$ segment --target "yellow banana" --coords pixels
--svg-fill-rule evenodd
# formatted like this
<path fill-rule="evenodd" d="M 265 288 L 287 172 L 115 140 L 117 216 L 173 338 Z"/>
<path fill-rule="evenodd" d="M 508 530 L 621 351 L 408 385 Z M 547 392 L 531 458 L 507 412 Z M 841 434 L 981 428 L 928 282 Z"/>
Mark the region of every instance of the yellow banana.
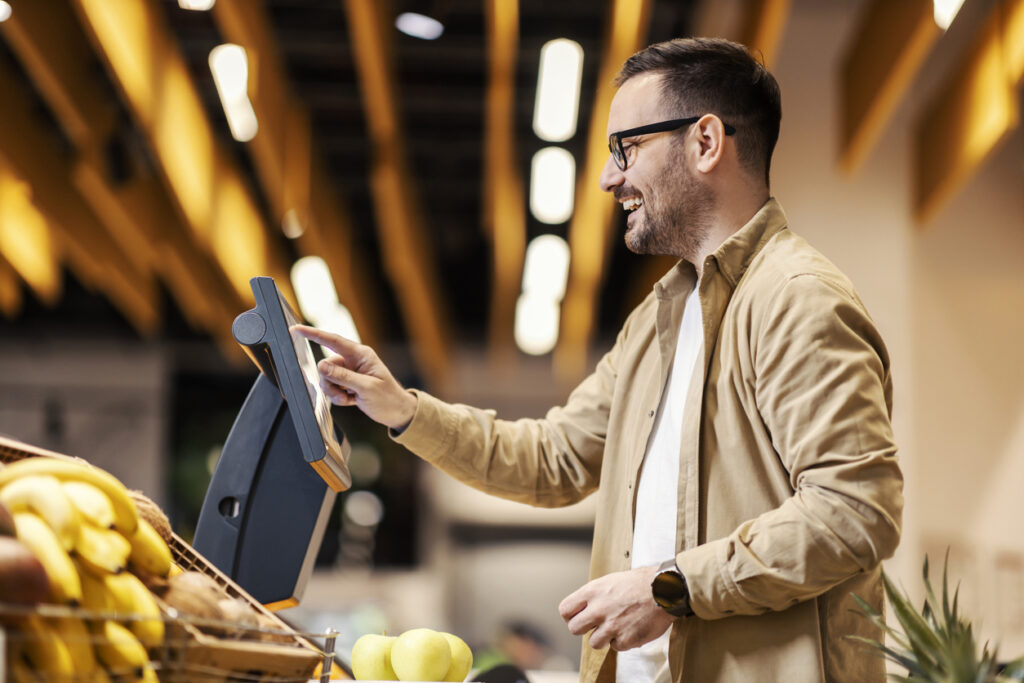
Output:
<path fill-rule="evenodd" d="M 134 617 L 125 623 L 135 636 L 148 648 L 159 646 L 164 640 L 164 630 L 163 616 L 148 588 L 133 574 L 128 571 L 115 575 L 108 575 L 102 580 L 112 600 L 115 613 L 119 616 Z"/>
<path fill-rule="evenodd" d="M 113 614 L 115 610 L 112 598 L 103 580 L 90 569 L 79 559 L 75 559 L 74 563 L 81 581 L 82 591 L 81 607 L 97 614 Z"/>
<path fill-rule="evenodd" d="M 73 505 L 56 478 L 48 475 L 27 475 L 9 482 L 0 489 L 0 501 L 12 512 L 25 511 L 33 512 L 45 521 L 56 534 L 65 550 L 70 551 L 78 537 L 81 523 L 77 508 Z"/>
<path fill-rule="evenodd" d="M 61 545 L 56 535 L 44 521 L 31 512 L 17 512 L 13 514 L 18 539 L 30 549 L 43 566 L 49 580 L 52 598 L 59 602 L 78 604 L 82 598 L 82 588 L 78 573 L 70 558 Z"/>
<path fill-rule="evenodd" d="M 81 619 L 76 617 L 53 618 L 48 621 L 55 629 L 68 649 L 77 679 L 86 680 L 92 680 L 93 673 L 100 667 L 96 661 L 93 650 L 91 634 Z"/>
<path fill-rule="evenodd" d="M 8 683 L 45 683 L 30 667 L 26 662 L 19 657 L 13 656 L 7 657 L 8 677 Z"/>
<path fill-rule="evenodd" d="M 85 519 L 102 528 L 113 528 L 115 518 L 113 506 L 106 494 L 94 485 L 84 481 L 73 480 L 61 482 L 62 487 L 70 500 Z"/>
<path fill-rule="evenodd" d="M 116 621 L 107 620 L 102 622 L 97 629 L 97 639 L 95 649 L 100 660 L 114 676 L 129 675 L 141 677 L 144 671 L 149 665 L 148 656 L 145 649 L 132 632 Z"/>
<path fill-rule="evenodd" d="M 31 457 L 10 464 L 0 471 L 0 489 L 8 483 L 23 476 L 36 474 L 51 475 L 61 481 L 83 481 L 94 485 L 106 494 L 112 505 L 115 517 L 114 525 L 125 537 L 130 537 L 136 531 L 138 520 L 137 510 L 124 485 L 115 477 L 106 471 L 78 461 L 51 457 Z"/>
<path fill-rule="evenodd" d="M 164 540 L 145 518 L 140 517 L 137 532 L 130 538 L 131 548 L 130 561 L 134 565 L 145 571 L 165 578 L 171 570 L 172 556 L 169 548 Z"/>
<path fill-rule="evenodd" d="M 130 543 L 118 532 L 112 529 L 96 527 L 90 523 L 86 523 L 81 526 L 79 538 L 74 549 L 76 555 L 90 570 L 98 574 L 107 572 L 112 573 L 120 572 L 125 568 L 131 549 Z"/>
<path fill-rule="evenodd" d="M 55 628 L 37 614 L 31 614 L 18 625 L 25 637 L 24 650 L 33 669 L 42 675 L 43 680 L 61 682 L 74 680 L 75 676 L 74 662 L 68 647 Z"/>

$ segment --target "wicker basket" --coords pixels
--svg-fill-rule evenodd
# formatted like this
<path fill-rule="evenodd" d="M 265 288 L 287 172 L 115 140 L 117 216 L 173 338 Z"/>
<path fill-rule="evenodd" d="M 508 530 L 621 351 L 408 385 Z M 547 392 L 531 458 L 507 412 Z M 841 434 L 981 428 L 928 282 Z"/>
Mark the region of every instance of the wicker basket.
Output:
<path fill-rule="evenodd" d="M 167 615 L 167 634 L 164 646 L 150 653 L 162 683 L 182 683 L 224 681 L 306 682 L 310 679 L 323 659 L 321 650 L 295 632 L 291 627 L 253 598 L 243 589 L 173 533 L 169 545 L 175 564 L 183 570 L 201 572 L 211 577 L 221 589 L 223 596 L 242 600 L 263 617 L 268 626 L 251 632 L 252 638 L 217 637 L 201 631 L 193 620 L 177 616 L 158 600 Z M 70 457 L 0 436 L 0 462 L 8 463 L 30 457 L 52 457 L 66 459 Z M 275 643 L 258 639 L 265 635 L 273 635 Z"/>

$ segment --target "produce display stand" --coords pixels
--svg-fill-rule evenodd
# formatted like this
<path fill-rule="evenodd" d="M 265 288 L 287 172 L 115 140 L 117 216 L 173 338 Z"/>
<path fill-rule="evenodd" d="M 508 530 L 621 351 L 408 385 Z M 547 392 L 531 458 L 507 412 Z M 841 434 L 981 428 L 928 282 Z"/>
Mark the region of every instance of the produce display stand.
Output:
<path fill-rule="evenodd" d="M 174 533 L 167 542 L 175 564 L 184 571 L 198 571 L 212 578 L 225 598 L 240 599 L 262 617 L 261 626 L 254 629 L 224 622 L 213 623 L 182 615 L 158 599 L 167 629 L 164 644 L 150 651 L 151 660 L 161 683 L 203 683 L 217 681 L 264 681 L 268 682 L 309 681 L 320 666 L 327 671 L 333 656 L 333 634 L 300 634 L 261 604 Z M 43 457 L 81 460 L 0 436 L 0 462 L 9 463 L 29 457 Z M 53 605 L 40 605 L 35 609 L 42 617 L 77 616 L 87 619 L 99 617 L 83 610 Z M 219 637 L 203 631 L 212 625 L 234 632 L 233 636 Z M 324 637 L 326 653 L 306 639 L 315 635 Z M 26 608 L 12 608 L 4 610 L 10 615 Z M 0 648 L 0 657 L 6 656 Z"/>

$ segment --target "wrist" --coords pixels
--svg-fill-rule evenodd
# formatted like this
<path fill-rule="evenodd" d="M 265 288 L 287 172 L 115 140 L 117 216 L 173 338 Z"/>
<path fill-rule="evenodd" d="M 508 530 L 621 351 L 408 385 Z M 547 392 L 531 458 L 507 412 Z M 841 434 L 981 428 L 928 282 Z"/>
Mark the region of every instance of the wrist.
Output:
<path fill-rule="evenodd" d="M 389 426 L 395 434 L 400 434 L 406 430 L 415 416 L 418 404 L 418 398 L 415 393 L 404 389 L 403 393 L 405 397 L 402 407 L 399 414 L 394 423 Z"/>
<path fill-rule="evenodd" d="M 689 588 L 685 578 L 676 566 L 674 557 L 661 565 L 657 570 L 651 585 L 652 594 L 656 604 L 674 617 L 686 617 L 693 616 L 695 612 L 691 609 Z"/>

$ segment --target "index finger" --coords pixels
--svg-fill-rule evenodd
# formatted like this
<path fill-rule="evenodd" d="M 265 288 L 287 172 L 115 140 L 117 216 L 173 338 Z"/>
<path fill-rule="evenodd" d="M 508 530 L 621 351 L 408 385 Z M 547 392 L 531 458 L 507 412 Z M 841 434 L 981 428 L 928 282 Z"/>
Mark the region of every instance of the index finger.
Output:
<path fill-rule="evenodd" d="M 347 355 L 351 355 L 356 351 L 357 345 L 354 341 L 345 338 L 339 335 L 313 327 L 299 324 L 290 326 L 290 331 L 296 332 L 308 339 L 328 348 L 333 351 L 343 356 Z"/>

